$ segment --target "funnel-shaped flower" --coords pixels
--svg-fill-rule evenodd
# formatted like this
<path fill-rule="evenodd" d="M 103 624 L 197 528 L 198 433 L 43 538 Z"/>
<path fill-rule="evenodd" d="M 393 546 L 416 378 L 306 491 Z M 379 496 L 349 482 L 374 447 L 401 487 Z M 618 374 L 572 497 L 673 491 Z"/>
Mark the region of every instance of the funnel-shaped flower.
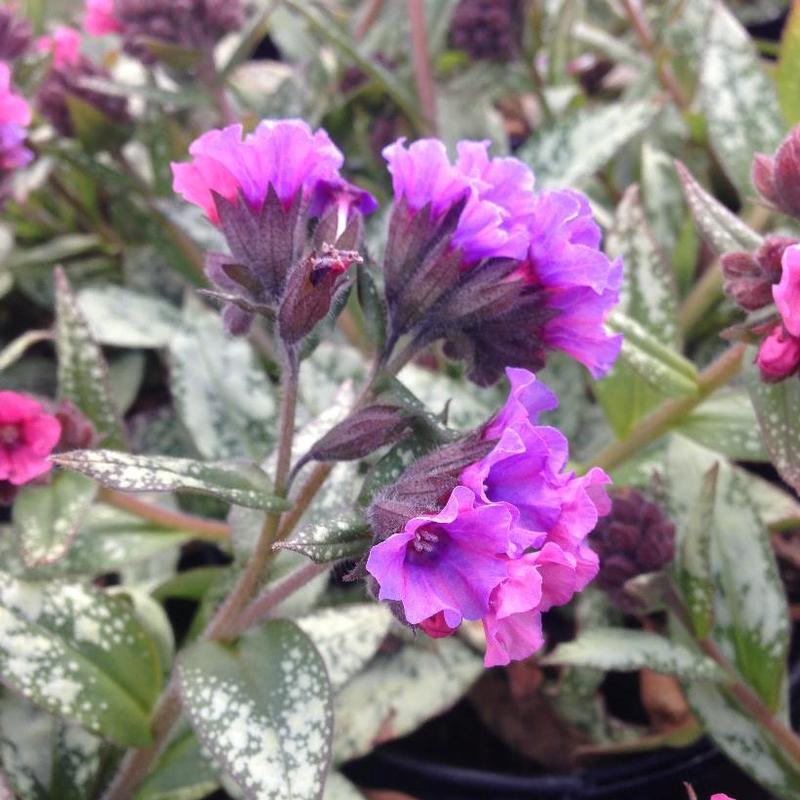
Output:
<path fill-rule="evenodd" d="M 89 35 L 98 36 L 122 32 L 122 25 L 115 15 L 114 0 L 86 0 L 84 20 L 84 29 Z"/>
<path fill-rule="evenodd" d="M 31 111 L 27 101 L 22 97 L 14 93 L 11 87 L 11 75 L 10 68 L 4 63 L 0 61 L 0 171 L 8 171 L 25 165 L 32 159 L 32 153 L 23 144 L 26 134 L 25 128 L 30 123 Z"/>

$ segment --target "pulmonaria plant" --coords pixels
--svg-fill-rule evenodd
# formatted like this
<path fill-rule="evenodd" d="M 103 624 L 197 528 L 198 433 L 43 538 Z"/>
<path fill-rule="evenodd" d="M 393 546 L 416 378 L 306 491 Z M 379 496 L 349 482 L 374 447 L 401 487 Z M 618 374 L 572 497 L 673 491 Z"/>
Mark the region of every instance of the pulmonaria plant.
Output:
<path fill-rule="evenodd" d="M 368 512 L 376 538 L 365 566 L 377 583 L 377 598 L 397 603 L 400 618 L 437 638 L 454 633 L 463 620 L 481 620 L 487 639 L 485 665 L 494 666 L 530 656 L 544 644 L 540 615 L 555 605 L 565 604 L 595 577 L 599 559 L 585 540 L 610 505 L 603 486 L 611 481 L 602 470 L 594 469 L 581 478 L 564 469 L 569 451 L 566 439 L 556 429 L 536 424 L 539 413 L 556 407 L 556 397 L 527 370 L 508 369 L 511 392 L 503 410 L 468 441 L 443 448 L 415 464 L 374 502 Z M 469 464 L 470 456 L 482 451 L 486 454 Z"/>

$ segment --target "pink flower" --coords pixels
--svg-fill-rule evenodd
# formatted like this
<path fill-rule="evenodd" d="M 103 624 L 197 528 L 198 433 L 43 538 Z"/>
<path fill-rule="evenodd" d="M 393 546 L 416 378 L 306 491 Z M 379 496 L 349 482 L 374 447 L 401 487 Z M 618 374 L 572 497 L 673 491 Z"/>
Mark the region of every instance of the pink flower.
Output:
<path fill-rule="evenodd" d="M 78 65 L 80 61 L 81 39 L 80 32 L 72 28 L 59 25 L 51 36 L 43 36 L 36 39 L 35 50 L 52 54 L 54 67 L 60 69 Z"/>
<path fill-rule="evenodd" d="M 242 139 L 243 129 L 241 125 L 232 125 L 220 130 L 209 131 L 193 142 L 189 149 L 192 159 L 189 163 L 172 163 L 173 189 L 188 201 L 202 208 L 213 223 L 219 223 L 219 212 L 214 198 L 215 194 L 235 203 L 240 193 L 252 210 L 257 211 L 262 207 L 271 189 L 286 209 L 290 206 L 298 193 L 311 204 L 311 216 L 319 215 L 333 195 L 349 208 L 357 208 L 365 214 L 375 209 L 376 204 L 371 195 L 346 183 L 338 173 L 345 159 L 323 129 L 313 133 L 307 124 L 300 120 L 263 120 L 253 132 Z"/>
<path fill-rule="evenodd" d="M 800 337 L 800 245 L 793 245 L 785 249 L 781 262 L 782 270 L 779 283 L 772 290 L 774 299 L 787 331 L 794 336 Z"/>
<path fill-rule="evenodd" d="M 86 0 L 84 26 L 86 33 L 95 36 L 100 36 L 113 33 L 117 33 L 122 31 L 122 27 L 119 21 L 114 14 L 114 0 Z"/>
<path fill-rule="evenodd" d="M 61 425 L 55 417 L 46 413 L 39 402 L 29 396 L 9 391 L 1 391 L 0 396 L 0 481 L 6 480 L 15 485 L 22 485 L 49 471 L 51 467 L 48 457 L 58 442 L 61 431 Z"/>
<path fill-rule="evenodd" d="M 711 800 L 733 800 L 735 799 L 731 797 L 726 794 L 722 793 L 717 793 L 711 796 Z"/>
<path fill-rule="evenodd" d="M 783 325 L 779 323 L 775 326 L 770 334 L 762 341 L 756 358 L 756 362 L 760 370 L 762 379 L 767 382 L 777 382 L 793 375 L 800 366 L 800 339 L 787 332 Z"/>

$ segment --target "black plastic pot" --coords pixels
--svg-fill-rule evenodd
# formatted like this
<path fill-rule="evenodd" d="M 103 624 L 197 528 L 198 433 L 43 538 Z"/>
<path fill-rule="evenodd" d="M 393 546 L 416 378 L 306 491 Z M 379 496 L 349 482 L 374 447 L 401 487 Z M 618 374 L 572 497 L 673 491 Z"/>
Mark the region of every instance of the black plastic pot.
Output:
<path fill-rule="evenodd" d="M 740 800 L 772 800 L 772 795 L 757 785 L 706 738 L 690 747 L 679 749 L 666 749 L 630 756 L 611 765 L 589 768 L 569 775 L 512 775 L 499 772 L 451 766 L 402 751 L 402 745 L 394 744 L 384 745 L 368 756 L 348 765 L 345 773 L 359 786 L 404 792 L 420 800 L 679 800 L 686 797 L 684 782 L 692 783 L 699 798 L 707 798 L 718 791 Z M 800 716 L 800 665 L 792 673 L 792 715 L 796 723 Z M 475 725 L 474 737 L 491 736 L 483 728 Z"/>

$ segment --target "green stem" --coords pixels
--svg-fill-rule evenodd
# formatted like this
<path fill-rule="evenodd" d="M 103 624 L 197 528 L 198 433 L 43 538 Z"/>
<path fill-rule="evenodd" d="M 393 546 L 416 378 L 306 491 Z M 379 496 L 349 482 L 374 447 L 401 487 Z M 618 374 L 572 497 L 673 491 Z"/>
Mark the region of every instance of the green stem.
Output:
<path fill-rule="evenodd" d="M 668 399 L 641 419 L 625 439 L 613 442 L 607 446 L 591 461 L 590 466 L 596 466 L 608 471 L 622 463 L 643 448 L 655 441 L 680 421 L 717 389 L 723 386 L 740 371 L 746 346 L 742 343 L 736 343 L 701 372 L 698 378 L 698 391 L 693 395 Z"/>
<path fill-rule="evenodd" d="M 431 135 L 437 135 L 437 120 L 435 86 L 431 71 L 424 0 L 408 0 L 408 12 L 410 21 L 411 39 L 411 47 L 413 56 L 418 99 L 426 119 L 428 131 Z"/>

